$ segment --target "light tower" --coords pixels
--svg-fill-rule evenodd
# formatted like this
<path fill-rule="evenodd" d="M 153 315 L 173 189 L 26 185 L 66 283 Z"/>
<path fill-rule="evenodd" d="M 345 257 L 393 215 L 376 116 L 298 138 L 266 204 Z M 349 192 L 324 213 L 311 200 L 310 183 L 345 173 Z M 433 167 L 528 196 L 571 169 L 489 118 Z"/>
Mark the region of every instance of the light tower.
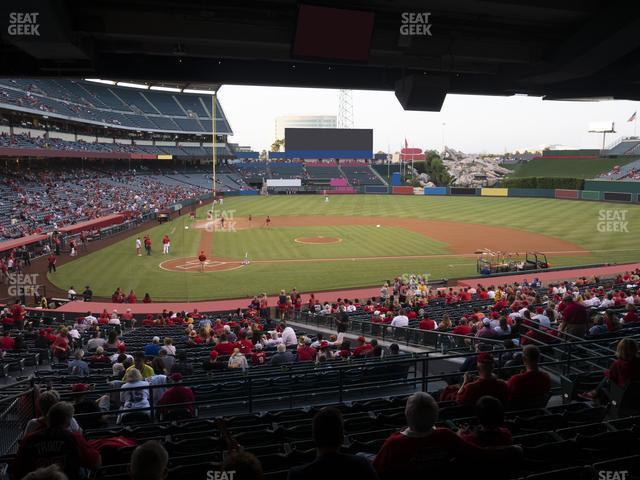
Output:
<path fill-rule="evenodd" d="M 354 128 L 354 117 L 353 98 L 352 91 L 341 89 L 338 93 L 338 109 L 337 128 Z"/>

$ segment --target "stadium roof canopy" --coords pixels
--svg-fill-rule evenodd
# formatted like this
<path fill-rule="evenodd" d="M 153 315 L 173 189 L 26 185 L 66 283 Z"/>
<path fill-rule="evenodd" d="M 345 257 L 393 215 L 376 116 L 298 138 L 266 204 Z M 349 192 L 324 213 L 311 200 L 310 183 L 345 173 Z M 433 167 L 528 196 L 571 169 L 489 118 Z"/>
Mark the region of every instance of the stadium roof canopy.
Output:
<path fill-rule="evenodd" d="M 603 0 L 395 0 L 309 0 L 310 6 L 291 0 L 218 0 L 209 2 L 190 0 L 102 0 L 80 1 L 8 0 L 1 3 L 3 76 L 63 76 L 145 82 L 183 88 L 214 89 L 222 83 L 383 90 L 392 90 L 406 109 L 439 110 L 446 93 L 501 95 L 526 94 L 553 99 L 640 98 L 640 3 Z"/>

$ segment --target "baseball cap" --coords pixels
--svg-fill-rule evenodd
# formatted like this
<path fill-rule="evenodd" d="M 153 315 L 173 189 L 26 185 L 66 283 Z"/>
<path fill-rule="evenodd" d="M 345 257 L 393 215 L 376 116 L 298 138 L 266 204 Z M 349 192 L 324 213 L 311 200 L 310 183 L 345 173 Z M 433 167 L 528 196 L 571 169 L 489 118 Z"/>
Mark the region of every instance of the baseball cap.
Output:
<path fill-rule="evenodd" d="M 321 349 L 326 348 L 330 347 L 329 346 L 329 343 L 325 340 L 324 340 L 320 342 L 320 347 Z"/>
<path fill-rule="evenodd" d="M 176 372 L 176 373 L 171 374 L 170 379 L 175 382 L 180 382 L 178 381 L 182 380 L 183 376 L 180 372 Z"/>
<path fill-rule="evenodd" d="M 488 318 L 485 318 L 483 320 L 482 319 L 483 325 L 488 326 L 492 323 L 491 322 Z"/>
<path fill-rule="evenodd" d="M 263 350 L 263 344 L 259 343 L 257 343 L 256 345 L 255 343 L 254 350 L 260 351 Z"/>
<path fill-rule="evenodd" d="M 118 344 L 117 350 L 122 353 L 123 352 L 126 350 L 126 345 L 123 343 L 119 343 L 121 344 Z"/>
<path fill-rule="evenodd" d="M 366 342 L 366 340 L 364 336 L 359 336 L 357 339 L 357 341 L 365 343 L 363 342 Z"/>
<path fill-rule="evenodd" d="M 217 351 L 216 350 L 212 350 L 209 355 L 210 355 L 211 360 L 212 359 L 216 359 L 218 356 L 219 355 Z"/>

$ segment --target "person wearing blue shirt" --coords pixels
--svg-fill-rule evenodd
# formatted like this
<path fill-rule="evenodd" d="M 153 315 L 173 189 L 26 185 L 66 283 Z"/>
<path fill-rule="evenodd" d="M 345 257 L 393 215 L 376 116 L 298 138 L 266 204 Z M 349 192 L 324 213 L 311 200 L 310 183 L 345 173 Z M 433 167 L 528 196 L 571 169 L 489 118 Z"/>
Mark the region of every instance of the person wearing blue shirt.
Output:
<path fill-rule="evenodd" d="M 69 374 L 73 375 L 84 376 L 90 376 L 90 369 L 88 363 L 82 360 L 84 353 L 82 350 L 77 350 L 75 353 L 75 358 L 68 363 Z"/>
<path fill-rule="evenodd" d="M 161 347 L 159 337 L 155 336 L 152 340 L 152 343 L 148 344 L 144 347 L 144 353 L 146 357 L 154 357 L 158 355 Z"/>

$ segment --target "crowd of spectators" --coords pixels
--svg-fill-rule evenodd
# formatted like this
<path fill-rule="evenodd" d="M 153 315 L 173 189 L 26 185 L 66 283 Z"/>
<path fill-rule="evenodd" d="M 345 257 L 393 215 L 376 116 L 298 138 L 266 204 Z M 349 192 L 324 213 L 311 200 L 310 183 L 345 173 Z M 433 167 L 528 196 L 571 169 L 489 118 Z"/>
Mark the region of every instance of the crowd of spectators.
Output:
<path fill-rule="evenodd" d="M 138 175 L 132 170 L 104 173 L 96 170 L 82 169 L 67 171 L 60 169 L 25 170 L 7 171 L 0 182 L 0 191 L 4 193 L 0 205 L 2 219 L 0 223 L 0 239 L 18 238 L 30 234 L 52 231 L 67 225 L 115 213 L 125 213 L 131 217 L 135 217 L 160 210 L 182 201 L 198 197 L 207 193 L 207 189 L 189 185 L 176 185 L 162 182 L 159 177 L 151 175 Z"/>

